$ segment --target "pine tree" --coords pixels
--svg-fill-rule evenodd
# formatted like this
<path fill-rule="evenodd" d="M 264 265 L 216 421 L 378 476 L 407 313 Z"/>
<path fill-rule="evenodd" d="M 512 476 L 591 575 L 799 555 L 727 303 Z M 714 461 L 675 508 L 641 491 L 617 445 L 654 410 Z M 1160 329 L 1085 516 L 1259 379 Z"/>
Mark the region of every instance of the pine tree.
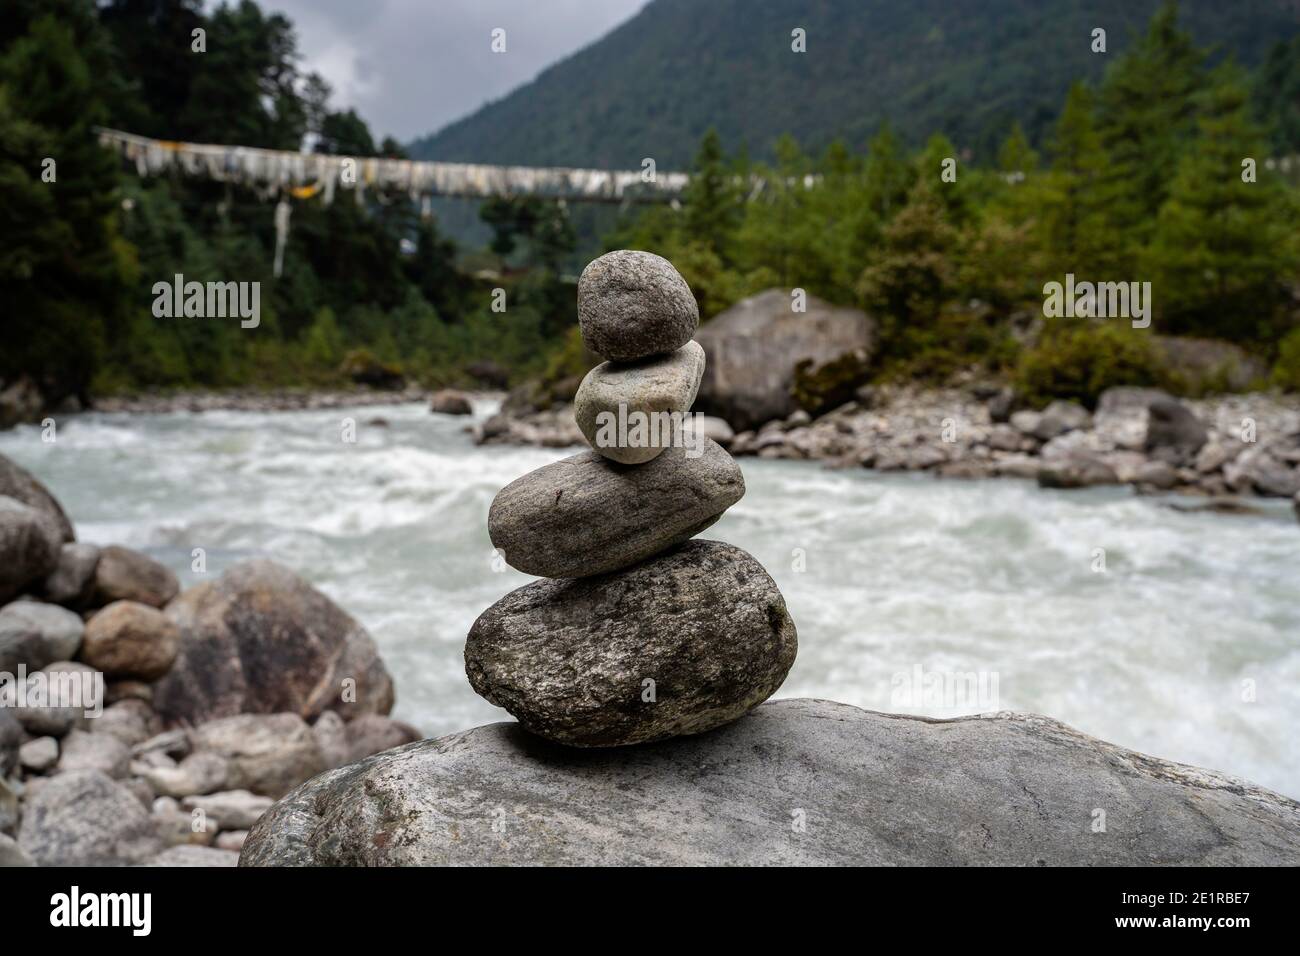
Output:
<path fill-rule="evenodd" d="M 1202 102 L 1198 137 L 1179 163 L 1168 196 L 1160 212 L 1146 263 L 1157 278 L 1153 293 L 1170 332 L 1254 339 L 1277 334 L 1270 326 L 1280 305 L 1281 279 L 1295 270 L 1294 249 L 1286 219 L 1279 213 L 1289 201 L 1261 162 L 1267 148 L 1262 133 L 1248 117 L 1245 78 L 1230 61 L 1215 70 Z M 1253 160 L 1257 168 L 1253 183 L 1243 164 Z"/>
<path fill-rule="evenodd" d="M 1143 244 L 1150 235 L 1156 214 L 1169 192 L 1172 172 L 1195 130 L 1195 103 L 1202 81 L 1203 53 L 1196 48 L 1189 34 L 1179 29 L 1177 0 L 1167 0 L 1150 22 L 1147 32 L 1107 72 L 1099 97 L 1101 146 L 1110 160 L 1103 185 L 1109 217 L 1118 233 Z"/>
<path fill-rule="evenodd" d="M 1081 81 L 1070 89 L 1049 146 L 1052 167 L 1031 189 L 1032 203 L 1038 207 L 1043 244 L 1048 254 L 1051 273 L 1071 272 L 1085 276 L 1116 263 L 1118 237 L 1109 227 L 1103 188 L 1108 164 L 1095 126 L 1093 96 Z"/>
<path fill-rule="evenodd" d="M 690 239 L 701 243 L 724 263 L 728 262 L 732 238 L 743 214 L 741 186 L 728 166 L 719 135 L 715 129 L 710 128 L 704 137 L 694 162 L 690 181 L 683 194 L 684 226 Z"/>

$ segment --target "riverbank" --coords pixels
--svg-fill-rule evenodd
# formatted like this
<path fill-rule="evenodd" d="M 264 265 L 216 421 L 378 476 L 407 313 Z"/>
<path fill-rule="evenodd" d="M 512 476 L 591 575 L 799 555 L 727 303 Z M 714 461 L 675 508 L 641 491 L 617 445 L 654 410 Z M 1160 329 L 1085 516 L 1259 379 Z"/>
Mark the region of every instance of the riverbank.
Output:
<path fill-rule="evenodd" d="M 201 412 L 223 410 L 259 412 L 301 410 L 427 402 L 433 393 L 427 389 L 413 387 L 400 390 L 357 389 L 255 389 L 209 390 L 145 393 L 97 398 L 89 410 L 108 413 L 134 413 Z"/>
<path fill-rule="evenodd" d="M 1238 498 L 1278 497 L 1296 500 L 1300 492 L 1300 396 L 1253 393 L 1180 401 L 1151 389 L 1113 388 L 1103 394 L 1094 413 L 1071 402 L 1054 402 L 1042 411 L 1014 410 L 1009 394 L 997 389 L 934 389 L 869 386 L 859 390 L 856 399 L 814 419 L 804 410 L 737 434 L 718 419 L 707 420 L 708 434 L 736 456 L 817 461 L 834 468 L 864 467 L 883 472 L 930 472 L 948 478 L 1026 477 L 1051 488 L 1127 484 L 1144 493 L 1173 492 L 1209 499 L 1205 506 L 1232 511 Z M 503 411 L 476 426 L 475 439 L 479 444 L 526 444 L 552 448 L 583 443 L 568 405 L 512 413 L 508 401 Z"/>

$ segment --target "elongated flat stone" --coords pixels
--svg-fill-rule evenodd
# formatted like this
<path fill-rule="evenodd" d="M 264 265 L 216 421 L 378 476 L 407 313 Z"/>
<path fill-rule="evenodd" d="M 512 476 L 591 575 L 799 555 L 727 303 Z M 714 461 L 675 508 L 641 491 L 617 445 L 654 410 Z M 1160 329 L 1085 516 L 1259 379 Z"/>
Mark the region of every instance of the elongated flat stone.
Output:
<path fill-rule="evenodd" d="M 703 732 L 739 718 L 778 690 L 796 656 L 797 632 L 776 585 L 755 558 L 732 545 L 699 539 L 634 567 L 605 576 L 568 581 L 538 581 L 511 592 L 478 617 L 468 636 L 465 653 L 467 675 L 478 694 L 509 711 L 529 731 L 559 743 L 587 747 L 620 746 Z"/>
<path fill-rule="evenodd" d="M 553 463 L 519 478 L 501 490 L 491 505 L 488 522 L 491 541 L 512 567 L 529 574 L 558 578 L 583 577 L 615 571 L 650 557 L 703 531 L 744 495 L 744 481 L 740 469 L 728 453 L 712 441 L 691 430 L 691 447 L 675 445 L 644 465 L 620 465 L 591 450 Z"/>
<path fill-rule="evenodd" d="M 705 352 L 698 343 L 692 341 L 670 354 L 625 364 L 606 362 L 593 368 L 584 378 L 574 399 L 574 415 L 579 428 L 595 450 L 605 457 L 622 464 L 640 464 L 653 459 L 672 443 L 675 431 L 694 402 L 705 368 Z"/>

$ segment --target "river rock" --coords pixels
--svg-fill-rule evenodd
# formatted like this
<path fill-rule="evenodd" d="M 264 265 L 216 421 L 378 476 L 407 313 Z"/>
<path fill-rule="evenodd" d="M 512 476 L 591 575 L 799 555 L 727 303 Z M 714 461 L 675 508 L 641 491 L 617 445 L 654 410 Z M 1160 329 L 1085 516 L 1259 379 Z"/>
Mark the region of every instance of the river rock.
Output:
<path fill-rule="evenodd" d="M 325 758 L 311 729 L 296 713 L 246 714 L 208 722 L 192 731 L 191 738 L 195 751 L 216 753 L 226 758 L 229 764 L 228 785 L 234 789 L 247 789 L 255 793 L 278 797 L 305 780 L 326 769 Z"/>
<path fill-rule="evenodd" d="M 157 680 L 169 671 L 179 651 L 180 632 L 175 622 L 165 614 L 154 607 L 131 600 L 117 600 L 93 614 L 87 624 L 82 650 L 82 660 L 105 673 L 106 677 Z"/>
<path fill-rule="evenodd" d="M 344 738 L 346 746 L 345 763 L 355 762 L 377 753 L 421 739 L 422 735 L 408 724 L 384 716 L 371 714 L 359 716 L 346 725 Z"/>
<path fill-rule="evenodd" d="M 81 608 L 89 603 L 93 595 L 96 569 L 101 550 L 98 546 L 82 542 L 70 542 L 62 544 L 57 564 L 44 581 L 40 588 L 41 595 L 44 599 L 53 603 L 75 608 Z"/>
<path fill-rule="evenodd" d="M 188 755 L 175 765 L 152 765 L 142 760 L 132 765 L 132 771 L 146 781 L 155 794 L 173 798 L 181 798 L 211 793 L 224 789 L 228 784 L 230 773 L 229 761 L 222 754 L 204 751 Z"/>
<path fill-rule="evenodd" d="M 101 549 L 99 560 L 96 564 L 93 600 L 97 607 L 123 600 L 134 601 L 161 609 L 179 593 L 179 583 L 174 573 L 157 561 L 135 550 L 115 545 Z"/>
<path fill-rule="evenodd" d="M 0 602 L 6 602 L 22 593 L 28 586 L 41 582 L 57 565 L 61 543 L 57 522 L 47 513 L 36 509 L 12 497 L 0 495 Z"/>
<path fill-rule="evenodd" d="M 88 770 L 96 770 L 114 779 L 120 780 L 128 776 L 131 759 L 131 749 L 111 734 L 96 734 L 74 728 L 62 739 L 58 767 L 60 773 Z"/>
<path fill-rule="evenodd" d="M 9 496 L 51 517 L 60 542 L 70 542 L 76 539 L 72 524 L 57 500 L 41 482 L 11 459 L 0 453 L 0 496 Z"/>
<path fill-rule="evenodd" d="M 105 733 L 114 736 L 127 746 L 132 748 L 151 739 L 161 731 L 161 722 L 158 716 L 147 703 L 134 699 L 127 699 L 115 703 L 105 708 L 102 714 L 93 721 L 91 729 L 93 733 Z"/>
<path fill-rule="evenodd" d="M 64 608 L 29 600 L 19 600 L 0 608 L 0 672 L 15 673 L 20 663 L 30 671 L 38 670 L 55 661 L 68 660 L 75 656 L 81 646 L 84 625 L 80 616 Z"/>
<path fill-rule="evenodd" d="M 102 707 L 102 675 L 82 662 L 58 661 L 27 677 L 27 706 L 14 706 L 12 712 L 27 732 L 33 736 L 47 735 L 61 737 L 74 728 L 85 729 L 89 726 L 89 715 L 99 713 Z M 66 701 L 73 702 L 61 706 Z"/>
<path fill-rule="evenodd" d="M 703 531 L 744 495 L 744 479 L 738 466 L 725 450 L 700 435 L 702 454 L 695 458 L 692 448 L 672 447 L 644 465 L 626 466 L 609 461 L 591 450 L 542 467 L 512 482 L 498 493 L 489 511 L 489 535 L 494 546 L 502 551 L 505 561 L 523 573 L 556 578 L 580 577 L 607 573 L 648 558 Z"/>
<path fill-rule="evenodd" d="M 1160 395 L 1152 398 L 1148 406 L 1148 421 L 1144 448 L 1149 455 L 1176 466 L 1194 461 L 1197 453 L 1208 439 L 1208 428 L 1183 404 L 1170 396 Z"/>
<path fill-rule="evenodd" d="M 1100 458 L 1080 453 L 1041 462 L 1036 473 L 1036 478 L 1040 487 L 1062 489 L 1074 489 L 1100 485 L 1118 484 L 1120 480 L 1114 469 Z"/>
<path fill-rule="evenodd" d="M 237 563 L 217 579 L 189 589 L 171 604 L 166 613 L 180 627 L 181 649 L 170 672 L 155 685 L 154 706 L 170 723 L 192 725 L 242 713 L 292 712 L 310 721 L 329 708 L 349 719 L 361 713 L 387 713 L 393 705 L 393 685 L 369 633 L 353 618 L 287 568 L 265 559 Z"/>
<path fill-rule="evenodd" d="M 14 839 L 4 833 L 0 833 L 0 869 L 5 868 L 33 867 L 37 864 L 22 850 Z"/>
<path fill-rule="evenodd" d="M 169 868 L 182 867 L 233 867 L 238 865 L 239 853 L 217 848 L 188 844 L 184 844 L 168 848 L 142 864 L 149 867 L 165 867 Z"/>
<path fill-rule="evenodd" d="M 765 865 L 1093 866 L 1098 865 L 1295 865 L 1300 862 L 1300 803 L 1239 779 L 1147 756 L 1092 738 L 1049 718 L 1016 712 L 945 720 L 870 712 L 828 701 L 793 699 L 765 703 L 746 718 L 709 734 L 627 749 L 577 752 L 530 736 L 514 724 L 494 724 L 411 745 L 317 777 L 275 805 L 248 834 L 240 865 L 639 865 L 674 866 Z M 1095 808 L 1106 809 L 1106 833 L 1092 832 Z"/>
<path fill-rule="evenodd" d="M 878 345 L 877 323 L 860 310 L 835 306 L 809 294 L 803 311 L 795 311 L 790 289 L 769 289 L 739 302 L 702 325 L 696 338 L 707 354 L 707 364 L 696 401 L 696 410 L 723 418 L 737 431 L 756 429 L 769 420 L 786 418 L 800 406 L 795 399 L 796 368 L 801 382 L 818 386 L 815 390 L 819 402 L 850 401 L 861 383 L 853 371 L 865 372 Z M 842 386 L 847 393 L 835 395 L 832 386 Z"/>
<path fill-rule="evenodd" d="M 580 275 L 577 291 L 578 318 L 582 336 L 588 348 L 609 361 L 627 362 L 677 350 L 691 339 L 699 324 L 698 305 L 687 283 L 668 260 L 648 252 L 618 249 L 591 261 Z"/>
<path fill-rule="evenodd" d="M 465 653 L 467 674 L 475 691 L 508 711 L 530 731 L 557 742 L 584 747 L 618 746 L 698 733 L 737 719 L 777 690 L 796 657 L 797 635 L 780 592 L 759 563 L 739 548 L 713 541 L 691 541 L 674 551 L 618 573 L 573 581 L 540 580 L 511 592 L 479 616 L 469 633 Z"/>
<path fill-rule="evenodd" d="M 257 795 L 245 790 L 236 790 L 186 798 L 181 805 L 189 812 L 198 809 L 221 830 L 248 830 L 275 803 L 270 797 Z"/>
<path fill-rule="evenodd" d="M 55 765 L 59 757 L 59 749 L 58 742 L 55 738 L 48 736 L 42 736 L 31 740 L 23 744 L 19 750 L 19 762 L 25 770 L 36 773 L 42 773 Z"/>
<path fill-rule="evenodd" d="M 1084 407 L 1077 402 L 1054 400 L 1040 414 L 1032 431 L 1034 437 L 1045 442 L 1071 431 L 1086 429 L 1091 425 L 1092 417 Z"/>
<path fill-rule="evenodd" d="M 20 751 L 25 735 L 23 726 L 12 712 L 12 708 L 6 705 L 0 705 L 0 781 L 18 765 Z"/>
<path fill-rule="evenodd" d="M 97 770 L 79 770 L 52 777 L 27 797 L 19 830 L 19 846 L 40 866 L 63 866 L 123 865 L 140 862 L 159 851 L 161 844 L 150 815 L 128 789 Z"/>
<path fill-rule="evenodd" d="M 472 406 L 467 396 L 458 391 L 447 389 L 436 391 L 431 397 L 430 404 L 430 411 L 437 413 L 453 415 L 470 415 L 473 411 Z"/>
<path fill-rule="evenodd" d="M 600 455 L 620 463 L 639 464 L 651 460 L 673 441 L 676 428 L 668 416 L 686 414 L 694 402 L 705 366 L 705 352 L 699 344 L 692 341 L 672 353 L 625 364 L 605 362 L 592 369 L 582 381 L 574 401 L 574 417 L 585 438 Z M 628 443 L 620 446 L 619 422 L 626 422 Z M 649 419 L 657 422 L 662 418 L 664 423 L 650 430 Z M 639 431 L 638 419 L 646 423 Z"/>

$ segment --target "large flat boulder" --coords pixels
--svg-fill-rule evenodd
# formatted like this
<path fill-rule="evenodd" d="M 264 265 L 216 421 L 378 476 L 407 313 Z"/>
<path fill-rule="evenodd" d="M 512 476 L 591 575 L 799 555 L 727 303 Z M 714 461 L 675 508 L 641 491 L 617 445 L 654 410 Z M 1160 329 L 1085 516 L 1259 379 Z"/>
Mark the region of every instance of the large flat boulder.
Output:
<path fill-rule="evenodd" d="M 883 714 L 826 701 L 794 699 L 766 703 L 741 720 L 704 735 L 609 751 L 575 750 L 542 741 L 513 724 L 494 724 L 393 750 L 309 780 L 269 810 L 251 830 L 240 865 L 397 865 L 465 864 L 650 865 L 788 864 L 811 865 L 1300 865 L 1300 803 L 1232 777 L 1154 758 L 1099 741 L 1046 717 L 1006 713 L 945 721 Z"/>
<path fill-rule="evenodd" d="M 154 687 L 154 706 L 171 725 L 194 725 L 243 713 L 293 713 L 310 722 L 327 709 L 338 711 L 346 720 L 363 713 L 388 713 L 394 703 L 393 683 L 368 632 L 351 616 L 287 568 L 262 558 L 235 564 L 218 579 L 190 588 L 169 604 L 166 614 L 180 627 L 180 649 L 170 671 Z"/>
<path fill-rule="evenodd" d="M 752 429 L 769 420 L 788 417 L 798 407 L 793 394 L 796 367 L 802 363 L 813 376 L 820 367 L 833 368 L 849 356 L 855 366 L 869 360 L 876 350 L 877 330 L 874 320 L 859 310 L 833 306 L 811 295 L 806 298 L 806 311 L 794 312 L 790 290 L 770 289 L 742 301 L 701 326 L 695 337 L 705 350 L 707 362 L 695 404 L 696 410 L 723 418 L 737 431 Z"/>

